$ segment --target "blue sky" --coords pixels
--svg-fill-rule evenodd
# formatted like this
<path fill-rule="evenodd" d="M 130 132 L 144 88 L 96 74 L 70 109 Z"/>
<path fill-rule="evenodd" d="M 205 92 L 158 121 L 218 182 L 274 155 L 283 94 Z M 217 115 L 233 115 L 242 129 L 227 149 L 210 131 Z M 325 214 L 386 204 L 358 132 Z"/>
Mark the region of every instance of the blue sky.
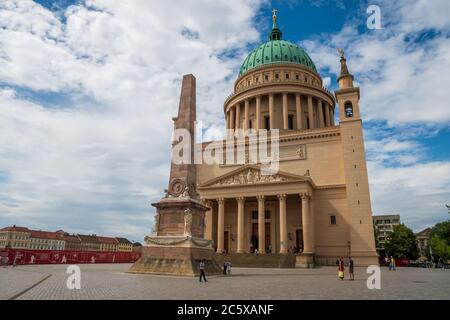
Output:
<path fill-rule="evenodd" d="M 329 89 L 334 90 L 339 69 L 338 46 L 345 49 L 349 66 L 362 93 L 361 106 L 364 123 L 369 174 L 374 214 L 401 214 L 402 220 L 416 231 L 448 218 L 444 204 L 450 202 L 450 91 L 450 34 L 449 2 L 445 0 L 428 1 L 284 0 L 219 1 L 198 0 L 184 1 L 112 0 L 60 1 L 4 0 L 0 5 L 0 225 L 26 225 L 34 228 L 126 236 L 133 240 L 140 240 L 151 231 L 154 210 L 149 204 L 158 200 L 167 186 L 171 119 L 177 111 L 181 74 L 194 73 L 198 82 L 198 119 L 202 121 L 207 139 L 216 136 L 224 127 L 222 104 L 231 91 L 241 63 L 249 52 L 267 38 L 271 25 L 271 8 L 278 9 L 278 23 L 286 39 L 301 45 L 312 58 Z M 369 30 L 366 25 L 368 4 L 380 5 L 383 30 Z"/>

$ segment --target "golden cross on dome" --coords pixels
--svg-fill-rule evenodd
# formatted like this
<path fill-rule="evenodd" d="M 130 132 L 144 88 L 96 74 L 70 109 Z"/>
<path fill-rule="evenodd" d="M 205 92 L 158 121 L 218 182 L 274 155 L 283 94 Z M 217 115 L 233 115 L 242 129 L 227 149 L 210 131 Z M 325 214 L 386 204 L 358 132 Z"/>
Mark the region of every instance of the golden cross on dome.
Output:
<path fill-rule="evenodd" d="M 273 16 L 274 21 L 276 21 L 277 17 L 277 14 L 278 10 L 276 9 L 274 9 L 272 10 Z"/>
<path fill-rule="evenodd" d="M 344 50 L 342 48 L 338 48 L 338 52 L 339 52 L 341 58 L 344 58 Z"/>

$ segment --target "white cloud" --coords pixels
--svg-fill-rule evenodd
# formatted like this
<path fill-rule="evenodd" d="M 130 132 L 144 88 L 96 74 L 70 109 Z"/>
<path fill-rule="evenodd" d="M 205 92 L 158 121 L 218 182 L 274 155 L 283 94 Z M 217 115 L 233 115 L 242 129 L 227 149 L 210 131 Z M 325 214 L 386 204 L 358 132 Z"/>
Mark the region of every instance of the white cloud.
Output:
<path fill-rule="evenodd" d="M 232 87 L 233 75 L 249 42 L 257 40 L 260 35 L 251 22 L 262 1 L 186 1 L 168 2 L 140 0 L 130 1 L 95 0 L 69 7 L 64 13 L 65 24 L 61 22 L 56 14 L 29 0 L 7 0 L 0 4 L 0 83 L 7 84 L 0 91 L 0 165 L 2 177 L 6 171 L 7 180 L 0 180 L 0 224 L 22 224 L 44 229 L 66 228 L 71 231 L 125 235 L 136 241 L 149 233 L 152 223 L 150 202 L 158 200 L 167 184 L 172 124 L 171 119 L 177 113 L 181 75 L 194 73 L 198 80 L 198 117 L 212 134 L 224 125 L 221 105 Z M 41 104 L 38 96 L 42 95 L 62 94 L 70 100 L 61 102 L 61 108 L 51 108 Z M 34 91 L 33 101 L 23 93 L 23 89 Z M 186 30 L 199 36 L 186 38 L 182 33 Z M 229 48 L 234 48 L 233 54 L 228 53 Z"/>
<path fill-rule="evenodd" d="M 337 48 L 341 47 L 345 49 L 349 67 L 362 91 L 361 109 L 366 120 L 379 120 L 386 121 L 391 125 L 418 123 L 433 124 L 447 124 L 450 120 L 450 110 L 445 102 L 450 100 L 450 91 L 445 89 L 450 87 L 450 39 L 448 35 L 449 20 L 444 9 L 449 6 L 449 1 L 422 2 L 398 1 L 394 4 L 390 1 L 382 2 L 380 6 L 382 10 L 382 18 L 390 22 L 381 30 L 367 30 L 362 34 L 353 26 L 346 26 L 337 35 L 326 34 L 317 39 L 309 40 L 302 43 L 318 67 L 335 75 L 339 74 Z M 438 32 L 432 37 L 426 38 L 421 34 L 425 28 L 436 28 Z M 435 21 L 431 15 L 439 11 L 438 17 Z"/>

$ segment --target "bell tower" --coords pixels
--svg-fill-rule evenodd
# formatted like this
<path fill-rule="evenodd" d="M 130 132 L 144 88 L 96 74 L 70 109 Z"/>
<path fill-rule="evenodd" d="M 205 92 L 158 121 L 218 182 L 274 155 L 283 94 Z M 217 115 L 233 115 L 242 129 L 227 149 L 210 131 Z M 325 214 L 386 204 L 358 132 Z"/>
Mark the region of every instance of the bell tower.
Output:
<path fill-rule="evenodd" d="M 346 189 L 348 213 L 348 223 L 350 227 L 350 239 L 351 255 L 357 265 L 363 265 L 378 264 L 374 236 L 371 203 L 365 152 L 362 122 L 359 109 L 360 93 L 359 87 L 354 87 L 353 83 L 354 77 L 349 72 L 343 50 L 339 48 L 341 67 L 341 72 L 338 78 L 339 89 L 334 92 L 339 106 L 340 118 L 340 125 Z"/>

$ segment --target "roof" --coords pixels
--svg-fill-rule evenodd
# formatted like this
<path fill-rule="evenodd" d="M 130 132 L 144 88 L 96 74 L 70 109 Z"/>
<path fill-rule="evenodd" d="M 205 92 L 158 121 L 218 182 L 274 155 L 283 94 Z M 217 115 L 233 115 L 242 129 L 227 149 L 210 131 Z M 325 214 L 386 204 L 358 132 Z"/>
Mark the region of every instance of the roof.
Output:
<path fill-rule="evenodd" d="M 46 239 L 61 239 L 61 235 L 55 232 L 51 232 L 36 230 L 30 230 L 30 236 L 31 238 Z"/>
<path fill-rule="evenodd" d="M 99 235 L 98 240 L 101 242 L 99 243 L 106 244 L 117 244 L 118 242 L 115 238 L 107 237 L 100 237 Z"/>
<path fill-rule="evenodd" d="M 75 242 L 79 243 L 82 241 L 75 235 L 64 234 L 63 239 L 64 240 L 67 242 Z"/>
<path fill-rule="evenodd" d="M 30 230 L 28 228 L 24 227 L 19 227 L 14 225 L 14 226 L 7 227 L 0 229 L 0 231 L 13 231 L 26 232 L 30 232 Z"/>
<path fill-rule="evenodd" d="M 118 239 L 116 240 L 121 244 L 132 244 L 128 239 L 124 238 L 117 237 L 114 239 Z"/>
<path fill-rule="evenodd" d="M 278 63 L 283 64 L 290 63 L 298 65 L 302 65 L 315 72 L 317 72 L 316 66 L 306 52 L 301 48 L 295 44 L 281 39 L 282 37 L 282 33 L 276 24 L 276 17 L 274 17 L 274 24 L 269 37 L 270 41 L 266 42 L 255 49 L 247 56 L 242 65 L 240 71 L 240 76 L 241 76 L 251 70 L 261 66 Z"/>
<path fill-rule="evenodd" d="M 417 233 L 416 232 L 416 236 L 429 236 L 431 234 L 432 230 L 432 228 L 427 228 L 423 230 Z"/>
<path fill-rule="evenodd" d="M 96 235 L 85 235 L 77 234 L 77 235 L 80 239 L 82 242 L 99 243 L 101 243 Z"/>

